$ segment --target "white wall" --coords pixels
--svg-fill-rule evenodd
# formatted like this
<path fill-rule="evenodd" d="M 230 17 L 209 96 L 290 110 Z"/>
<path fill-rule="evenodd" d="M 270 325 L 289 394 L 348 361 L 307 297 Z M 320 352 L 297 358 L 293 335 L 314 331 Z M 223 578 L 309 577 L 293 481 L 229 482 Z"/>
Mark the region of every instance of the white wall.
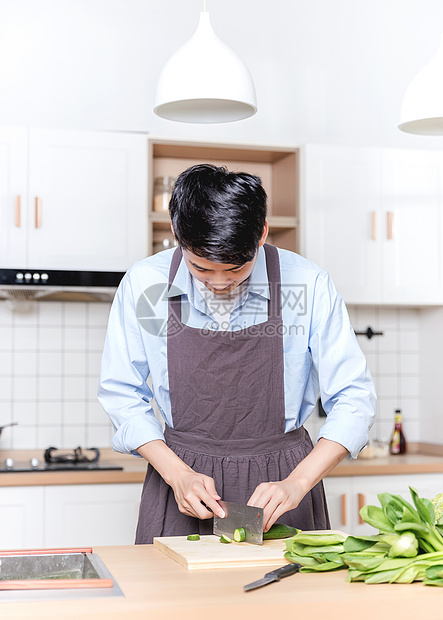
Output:
<path fill-rule="evenodd" d="M 0 449 L 44 449 L 50 446 L 73 449 L 78 446 L 87 447 L 109 447 L 113 432 L 112 425 L 97 400 L 97 393 L 100 365 L 110 304 L 106 303 L 62 302 L 34 302 L 12 305 L 6 301 L 0 301 L 0 425 L 17 422 L 18 426 L 5 428 L 0 439 Z"/>
<path fill-rule="evenodd" d="M 249 67 L 257 88 L 259 111 L 255 117 L 235 123 L 205 126 L 176 123 L 160 119 L 152 113 L 153 96 L 158 75 L 164 62 L 195 30 L 204 0 L 0 0 L 0 124 L 7 124 L 146 131 L 159 135 L 210 138 L 269 143 L 297 144 L 312 142 L 427 148 L 443 148 L 443 139 L 405 135 L 396 128 L 402 95 L 410 79 L 435 52 L 443 29 L 443 2 L 439 0 L 219 0 L 206 0 L 212 23 L 217 34 L 240 55 Z"/>

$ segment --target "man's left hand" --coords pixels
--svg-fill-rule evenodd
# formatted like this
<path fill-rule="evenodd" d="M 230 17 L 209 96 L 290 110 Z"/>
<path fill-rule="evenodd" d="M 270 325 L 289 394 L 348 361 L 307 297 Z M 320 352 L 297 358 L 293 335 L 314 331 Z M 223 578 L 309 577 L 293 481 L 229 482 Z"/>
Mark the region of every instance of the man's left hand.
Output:
<path fill-rule="evenodd" d="M 261 483 L 255 490 L 247 504 L 263 508 L 263 529 L 266 533 L 282 514 L 297 507 L 304 495 L 301 489 L 295 480 L 286 479 L 282 481 Z"/>

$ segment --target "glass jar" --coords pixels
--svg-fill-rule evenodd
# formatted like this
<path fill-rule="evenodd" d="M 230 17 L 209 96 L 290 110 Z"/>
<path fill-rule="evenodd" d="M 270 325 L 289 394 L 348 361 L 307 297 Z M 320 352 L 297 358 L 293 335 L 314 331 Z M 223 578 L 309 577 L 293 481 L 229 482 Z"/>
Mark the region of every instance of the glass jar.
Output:
<path fill-rule="evenodd" d="M 169 208 L 169 202 L 171 195 L 173 186 L 175 181 L 175 177 L 167 176 L 163 176 L 154 178 L 154 190 L 153 211 L 158 212 L 168 212 Z"/>
<path fill-rule="evenodd" d="M 154 237 L 153 248 L 153 252 L 154 254 L 161 251 L 177 246 L 177 242 L 170 236 L 164 236 L 161 238 Z"/>

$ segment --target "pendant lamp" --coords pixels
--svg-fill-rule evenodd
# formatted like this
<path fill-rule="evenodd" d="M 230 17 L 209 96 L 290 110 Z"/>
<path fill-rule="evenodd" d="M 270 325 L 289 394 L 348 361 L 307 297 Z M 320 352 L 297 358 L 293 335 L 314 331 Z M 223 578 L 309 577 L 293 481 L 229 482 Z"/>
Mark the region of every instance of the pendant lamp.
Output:
<path fill-rule="evenodd" d="M 200 20 L 197 29 L 191 39 L 169 58 L 160 75 L 155 96 L 154 112 L 159 116 L 168 120 L 192 123 L 219 123 L 235 121 L 247 118 L 255 114 L 257 110 L 255 87 L 251 76 L 245 64 L 230 48 L 219 39 L 212 28 L 208 12 L 204 10 L 200 15 Z"/>
<path fill-rule="evenodd" d="M 409 84 L 404 96 L 401 109 L 399 129 L 405 132 L 424 135 L 443 135 L 443 36 L 436 54 L 416 75 Z"/>

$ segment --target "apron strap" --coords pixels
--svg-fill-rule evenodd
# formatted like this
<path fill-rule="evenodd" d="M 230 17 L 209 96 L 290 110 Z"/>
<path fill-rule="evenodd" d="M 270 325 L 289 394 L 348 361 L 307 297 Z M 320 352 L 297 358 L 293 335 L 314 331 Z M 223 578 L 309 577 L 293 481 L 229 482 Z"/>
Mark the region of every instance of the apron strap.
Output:
<path fill-rule="evenodd" d="M 268 302 L 268 320 L 277 320 L 281 318 L 281 283 L 280 264 L 278 250 L 275 246 L 268 244 L 264 244 L 264 248 L 266 259 L 266 264 L 268 280 L 270 291 L 270 299 Z"/>
<path fill-rule="evenodd" d="M 180 247 L 177 247 L 173 254 L 171 261 L 169 273 L 168 290 L 171 288 L 174 279 L 178 270 L 182 257 L 182 251 Z"/>

